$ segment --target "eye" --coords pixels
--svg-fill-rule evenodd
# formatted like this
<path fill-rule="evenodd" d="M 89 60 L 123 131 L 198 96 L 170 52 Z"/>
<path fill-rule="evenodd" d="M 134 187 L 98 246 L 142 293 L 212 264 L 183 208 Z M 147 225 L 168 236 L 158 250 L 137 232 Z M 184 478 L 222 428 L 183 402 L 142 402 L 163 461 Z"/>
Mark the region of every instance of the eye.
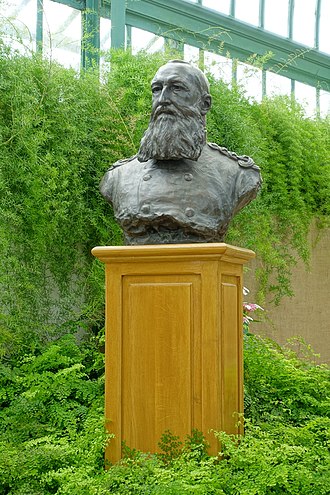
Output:
<path fill-rule="evenodd" d="M 162 91 L 162 87 L 160 86 L 153 86 L 152 89 L 152 93 L 155 94 L 156 94 Z"/>
<path fill-rule="evenodd" d="M 184 91 L 185 89 L 182 85 L 178 84 L 173 84 L 170 86 L 170 90 L 174 92 Z"/>

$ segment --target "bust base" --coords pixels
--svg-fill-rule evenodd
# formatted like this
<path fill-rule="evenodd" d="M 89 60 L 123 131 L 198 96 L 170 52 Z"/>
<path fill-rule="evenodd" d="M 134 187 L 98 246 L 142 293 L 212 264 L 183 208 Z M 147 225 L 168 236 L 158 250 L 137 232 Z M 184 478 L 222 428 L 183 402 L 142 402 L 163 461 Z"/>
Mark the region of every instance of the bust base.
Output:
<path fill-rule="evenodd" d="M 243 264 L 254 257 L 254 252 L 221 243 L 207 244 L 157 245 L 113 247 L 97 247 L 92 250 L 93 255 L 106 264 L 106 352 L 105 411 L 107 430 L 116 436 L 111 440 L 106 452 L 106 459 L 112 463 L 116 462 L 122 457 L 122 441 L 130 448 L 153 453 L 159 451 L 158 443 L 166 429 L 183 440 L 195 429 L 201 431 L 210 445 L 209 453 L 216 456 L 220 445 L 211 430 L 222 431 L 229 433 L 242 433 L 242 425 L 237 426 L 238 418 L 235 413 L 243 413 L 243 395 L 242 280 Z"/>

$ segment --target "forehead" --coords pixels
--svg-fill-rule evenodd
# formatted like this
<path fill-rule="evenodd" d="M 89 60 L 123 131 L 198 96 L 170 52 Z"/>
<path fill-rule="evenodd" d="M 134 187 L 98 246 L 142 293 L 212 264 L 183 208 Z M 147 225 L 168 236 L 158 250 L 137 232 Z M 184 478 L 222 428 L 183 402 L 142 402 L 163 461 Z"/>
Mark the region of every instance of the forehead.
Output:
<path fill-rule="evenodd" d="M 157 72 L 155 76 L 152 81 L 152 85 L 156 82 L 164 83 L 168 81 L 176 80 L 180 80 L 192 85 L 198 86 L 198 79 L 194 73 L 193 68 L 189 65 L 177 63 L 170 63 L 161 67 Z"/>

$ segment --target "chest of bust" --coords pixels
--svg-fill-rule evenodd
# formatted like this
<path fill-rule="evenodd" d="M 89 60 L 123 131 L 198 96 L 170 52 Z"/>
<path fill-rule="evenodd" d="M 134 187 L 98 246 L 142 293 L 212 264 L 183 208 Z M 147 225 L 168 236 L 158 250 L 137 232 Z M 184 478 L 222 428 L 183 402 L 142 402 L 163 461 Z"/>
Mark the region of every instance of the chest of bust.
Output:
<path fill-rule="evenodd" d="M 137 165 L 133 162 L 116 170 L 117 176 L 115 180 L 117 184 L 116 190 L 121 192 L 117 195 L 114 205 L 118 220 L 122 220 L 126 217 L 147 218 L 154 219 L 160 216 L 172 217 L 182 222 L 207 223 L 214 228 L 216 223 L 228 218 L 231 214 L 230 202 L 232 194 L 228 194 L 228 188 L 233 191 L 235 183 L 235 175 L 233 170 L 232 176 L 224 182 L 223 175 L 217 167 L 203 167 L 199 164 L 194 162 L 186 162 L 179 164 L 175 162 L 148 163 L 144 165 Z"/>

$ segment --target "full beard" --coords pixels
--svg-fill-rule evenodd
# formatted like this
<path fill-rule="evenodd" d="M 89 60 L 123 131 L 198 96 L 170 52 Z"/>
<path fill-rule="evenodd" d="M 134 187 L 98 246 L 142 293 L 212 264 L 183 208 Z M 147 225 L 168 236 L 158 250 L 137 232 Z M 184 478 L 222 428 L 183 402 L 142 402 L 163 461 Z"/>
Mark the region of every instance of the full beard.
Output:
<path fill-rule="evenodd" d="M 201 153 L 206 141 L 203 118 L 197 110 L 193 108 L 186 108 L 183 110 L 179 110 L 172 105 L 166 112 L 159 108 L 154 111 L 150 120 L 149 126 L 142 139 L 137 157 L 140 162 L 145 162 L 152 158 L 158 160 L 170 160 L 189 159 L 197 161 Z"/>

